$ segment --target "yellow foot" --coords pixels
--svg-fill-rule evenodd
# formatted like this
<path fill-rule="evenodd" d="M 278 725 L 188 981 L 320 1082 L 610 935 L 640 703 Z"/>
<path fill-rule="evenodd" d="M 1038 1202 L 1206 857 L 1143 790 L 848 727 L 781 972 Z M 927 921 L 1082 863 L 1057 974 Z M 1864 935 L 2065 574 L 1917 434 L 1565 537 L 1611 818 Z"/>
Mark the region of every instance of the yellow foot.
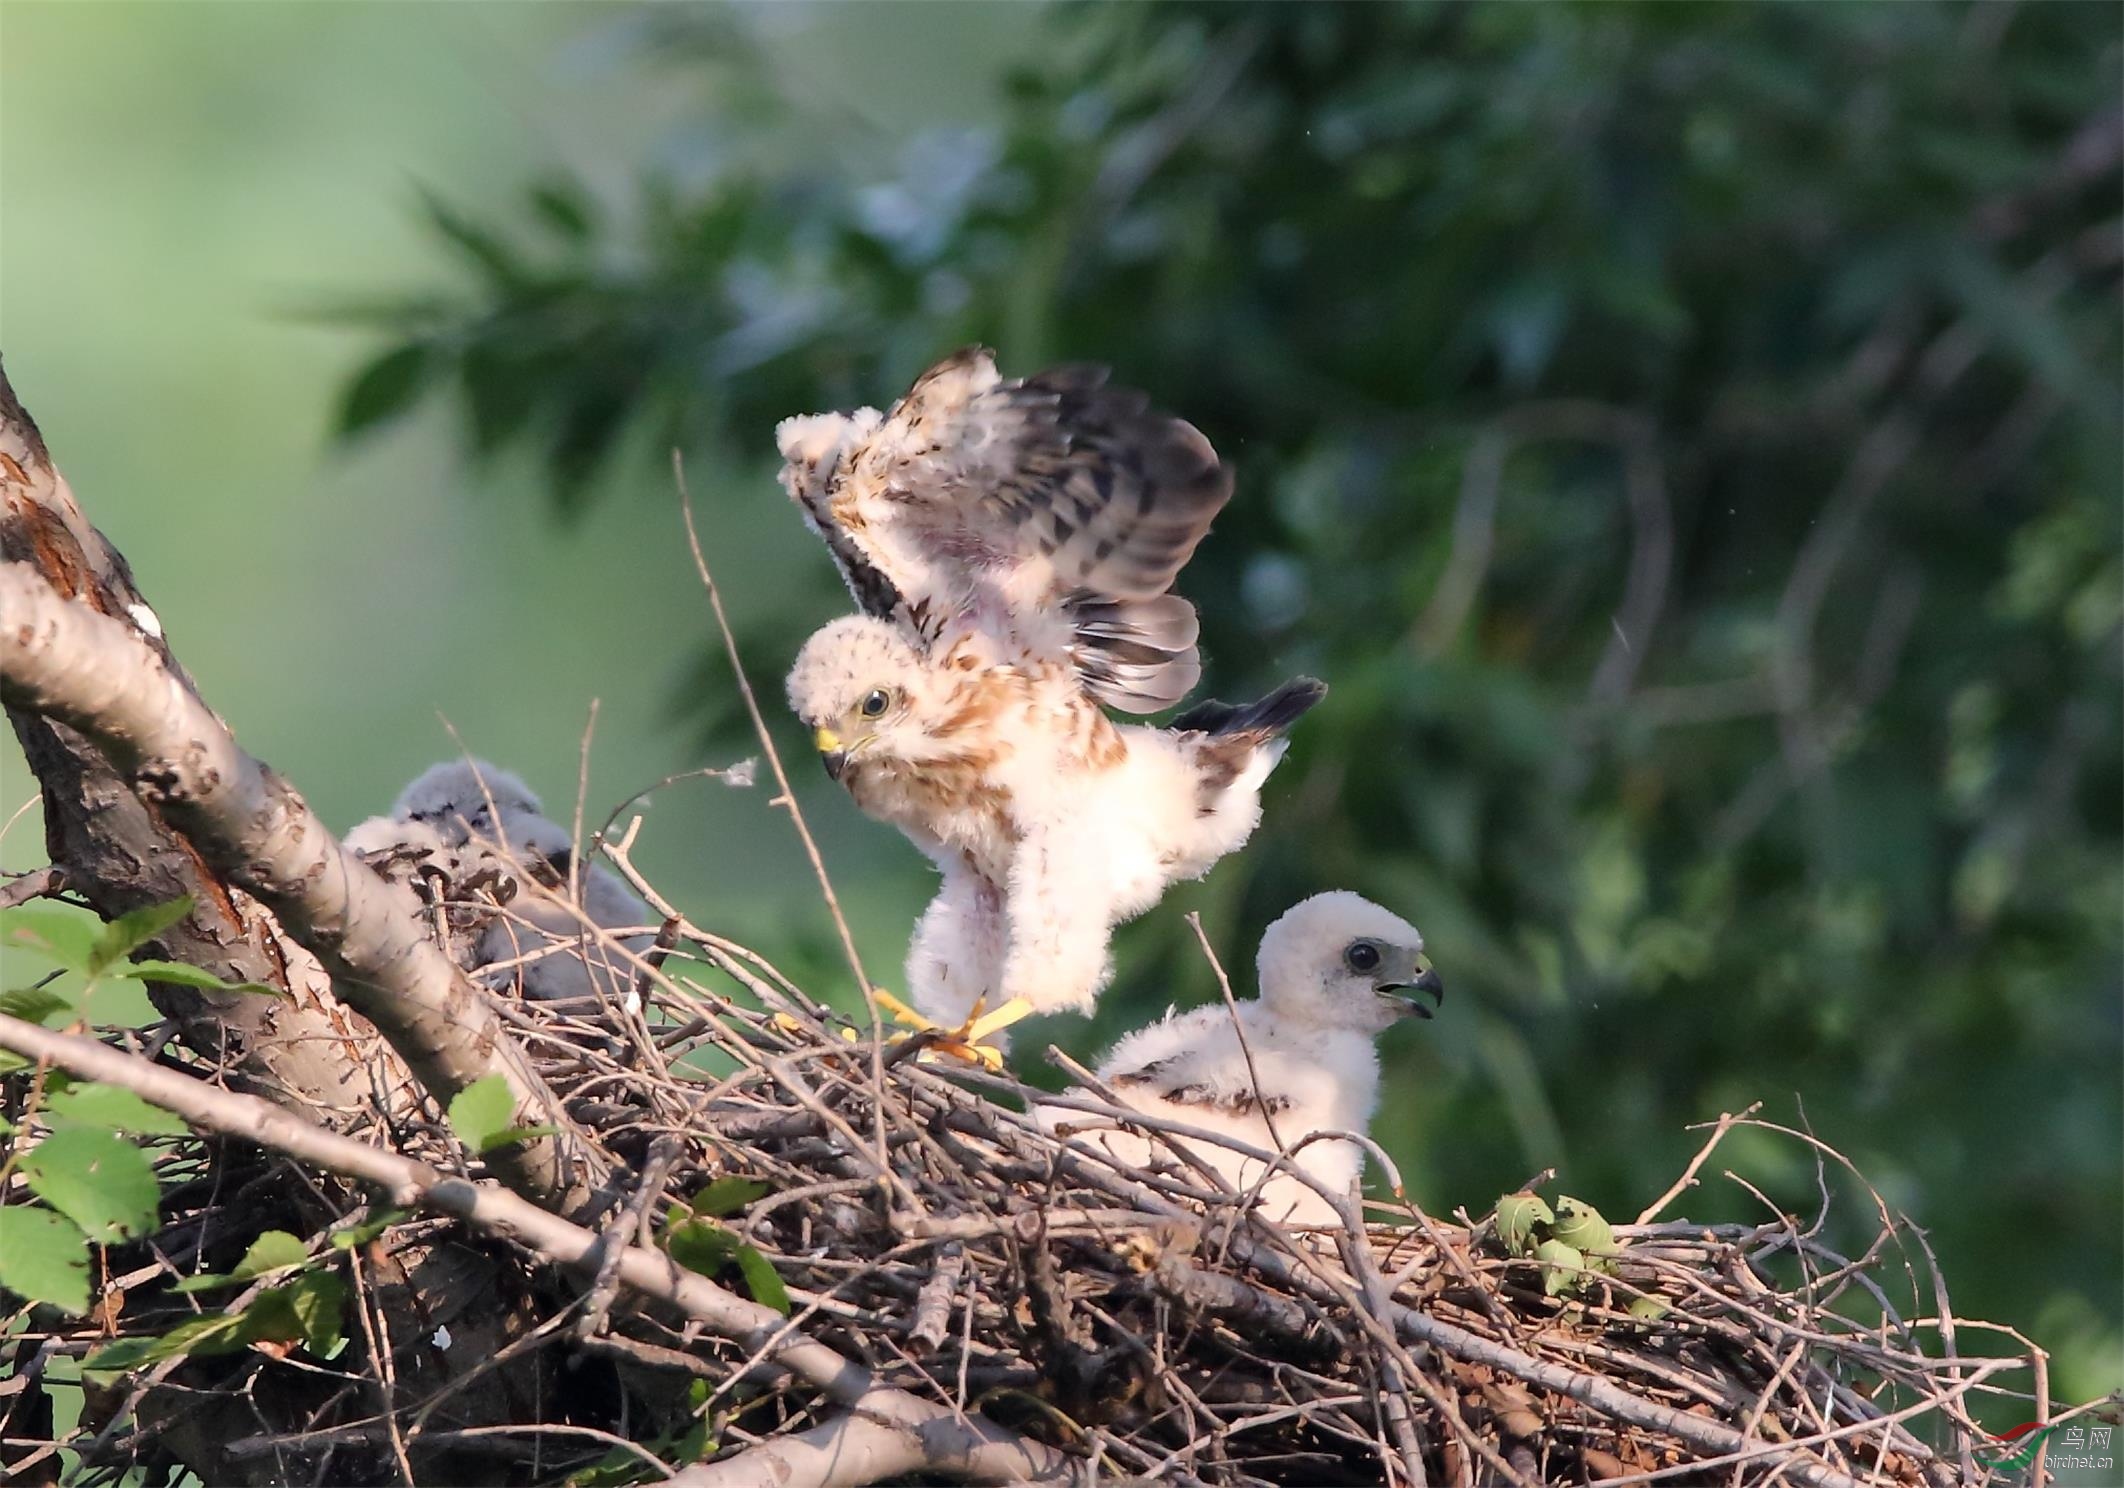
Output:
<path fill-rule="evenodd" d="M 980 1041 L 1024 1016 L 1031 1010 L 1022 999 L 1014 999 L 992 1014 L 983 1015 L 984 1000 L 978 998 L 963 1024 L 955 1029 L 936 1023 L 884 990 L 872 989 L 878 1006 L 898 1023 L 918 1033 L 935 1035 L 932 1050 L 998 1073 L 1004 1068 L 1001 1051 Z M 900 1034 L 894 1040 L 903 1040 L 910 1035 Z"/>

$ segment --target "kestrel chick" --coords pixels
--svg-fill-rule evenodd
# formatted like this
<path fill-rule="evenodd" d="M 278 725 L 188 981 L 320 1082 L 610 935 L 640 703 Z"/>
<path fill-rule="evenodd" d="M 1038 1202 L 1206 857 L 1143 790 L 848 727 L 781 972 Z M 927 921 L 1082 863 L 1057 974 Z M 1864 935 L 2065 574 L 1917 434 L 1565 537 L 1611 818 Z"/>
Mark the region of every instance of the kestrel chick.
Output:
<path fill-rule="evenodd" d="M 346 834 L 345 843 L 418 901 L 440 905 L 451 958 L 491 986 L 520 984 L 524 997 L 551 1002 L 621 995 L 632 987 L 633 973 L 622 951 L 585 929 L 582 917 L 607 930 L 642 927 L 655 921 L 652 912 L 617 876 L 599 865 L 583 865 L 577 880 L 581 917 L 555 898 L 567 894 L 573 847 L 569 831 L 543 816 L 540 800 L 516 774 L 483 761 L 456 760 L 432 765 L 401 792 L 389 816 L 370 818 Z M 617 944 L 638 954 L 649 945 L 649 936 L 622 936 Z"/>
<path fill-rule="evenodd" d="M 932 367 L 892 409 L 790 419 L 779 428 L 784 483 L 833 554 L 864 614 L 833 622 L 807 641 L 788 680 L 792 708 L 811 728 L 827 768 L 869 814 L 899 826 L 940 868 L 945 882 L 914 934 L 906 977 L 920 1012 L 975 1038 L 1029 1013 L 1088 1008 L 1107 979 L 1110 929 L 1151 906 L 1171 882 L 1196 877 L 1245 841 L 1258 820 L 1260 785 L 1284 749 L 1283 733 L 1325 690 L 1300 678 L 1246 709 L 1212 704 L 1163 728 L 1114 725 L 1099 705 L 1145 714 L 1176 703 L 1200 678 L 1195 612 L 1166 590 L 1230 495 L 1231 481 L 1207 441 L 1188 423 L 1147 411 L 1143 395 L 1107 387 L 1103 371 L 1071 367 L 1006 381 L 978 348 Z M 1004 1005 L 975 1021 L 984 999 Z"/>
<path fill-rule="evenodd" d="M 1402 918 L 1352 893 L 1332 891 L 1301 902 L 1268 928 L 1257 960 L 1259 999 L 1237 1003 L 1237 1022 L 1221 1002 L 1174 1014 L 1122 1038 L 1098 1066 L 1097 1074 L 1132 1108 L 1263 1149 L 1290 1153 L 1297 1168 L 1336 1194 L 1348 1193 L 1362 1171 L 1364 1151 L 1356 1142 L 1329 1138 L 1300 1145 L 1312 1132 L 1366 1133 L 1377 1104 L 1380 1069 L 1375 1037 L 1405 1017 L 1431 1018 L 1444 991 L 1424 955 L 1422 935 Z M 1333 1207 L 1303 1179 L 1279 1173 L 1261 1186 L 1261 1213 L 1269 1219 L 1301 1225 L 1340 1225 Z M 1093 1139 L 1133 1167 L 1173 1161 L 1164 1142 L 1109 1127 L 1092 1118 L 1051 1106 L 1038 1109 L 1049 1130 L 1092 1122 Z M 1267 1165 L 1212 1142 L 1181 1139 L 1189 1152 L 1243 1193 L 1261 1179 Z"/>
<path fill-rule="evenodd" d="M 1247 708 L 1208 703 L 1163 727 L 1114 724 L 1087 696 L 1066 665 L 983 666 L 975 639 L 924 657 L 881 622 L 851 616 L 828 626 L 805 645 L 790 679 L 791 706 L 813 730 L 826 767 L 868 814 L 900 827 L 941 869 L 944 885 L 916 928 L 907 965 L 908 990 L 920 1014 L 947 1026 L 963 1023 L 983 998 L 1003 1001 L 983 1032 L 1031 1012 L 1088 1011 L 1110 974 L 1106 947 L 1113 927 L 1152 906 L 1171 883 L 1198 877 L 1245 842 L 1260 819 L 1260 787 L 1286 748 L 1285 732 L 1326 690 L 1318 681 L 1298 678 Z"/>

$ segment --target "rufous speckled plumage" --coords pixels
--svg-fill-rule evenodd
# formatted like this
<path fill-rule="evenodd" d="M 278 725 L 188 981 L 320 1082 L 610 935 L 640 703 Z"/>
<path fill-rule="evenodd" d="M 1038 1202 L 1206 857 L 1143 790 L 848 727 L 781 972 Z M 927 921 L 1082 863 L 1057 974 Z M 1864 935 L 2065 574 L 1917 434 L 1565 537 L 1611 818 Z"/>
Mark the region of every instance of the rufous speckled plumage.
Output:
<path fill-rule="evenodd" d="M 1231 493 L 1229 476 L 1199 432 L 1080 367 L 1004 381 L 986 351 L 963 352 L 927 372 L 893 409 L 788 419 L 779 430 L 786 486 L 833 554 L 864 613 L 832 622 L 806 643 L 788 679 L 791 706 L 813 731 L 828 768 L 867 813 L 897 826 L 938 865 L 945 882 L 913 936 L 906 976 L 917 1009 L 941 1023 L 962 1022 L 979 1000 L 1004 1003 L 990 1027 L 1027 1012 L 1088 1009 L 1108 977 L 1107 946 L 1112 926 L 1149 908 L 1171 883 L 1198 876 L 1245 841 L 1259 819 L 1261 784 L 1284 749 L 1283 733 L 1325 690 L 1301 678 L 1246 709 L 1210 704 L 1164 728 L 1113 723 L 1100 706 L 1151 713 L 1180 700 L 1200 676 L 1193 606 L 1165 591 Z"/>

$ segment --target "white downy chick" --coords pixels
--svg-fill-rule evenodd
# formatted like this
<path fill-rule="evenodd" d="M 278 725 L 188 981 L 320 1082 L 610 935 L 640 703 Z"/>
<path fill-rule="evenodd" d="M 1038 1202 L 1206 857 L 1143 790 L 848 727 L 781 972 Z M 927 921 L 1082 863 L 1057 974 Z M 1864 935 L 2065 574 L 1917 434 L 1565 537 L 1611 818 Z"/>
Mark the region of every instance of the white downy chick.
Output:
<path fill-rule="evenodd" d="M 1304 900 L 1271 925 L 1262 939 L 1257 962 L 1259 998 L 1237 1003 L 1237 1023 L 1221 1001 L 1176 1014 L 1121 1038 L 1095 1071 L 1131 1108 L 1270 1151 L 1295 1151 L 1294 1164 L 1332 1193 L 1348 1193 L 1363 1170 L 1364 1150 L 1349 1140 L 1325 1139 L 1298 1146 L 1312 1132 L 1343 1131 L 1366 1135 L 1377 1105 L 1380 1069 L 1375 1037 L 1405 1017 L 1429 1018 L 1444 996 L 1441 982 L 1424 957 L 1422 935 L 1405 920 L 1351 892 L 1329 892 Z M 1080 1131 L 1134 1167 L 1176 1162 L 1163 1142 L 1116 1129 L 1093 1116 L 1042 1105 L 1037 1117 L 1048 1130 Z M 1262 1186 L 1260 1213 L 1270 1220 L 1304 1226 L 1337 1226 L 1341 1219 L 1323 1196 L 1297 1177 L 1279 1173 Z M 1181 1139 L 1189 1151 L 1243 1194 L 1260 1179 L 1267 1165 L 1216 1144 Z"/>
<path fill-rule="evenodd" d="M 555 898 L 567 893 L 572 850 L 570 832 L 542 815 L 541 802 L 519 776 L 481 760 L 454 760 L 432 766 L 401 791 L 390 816 L 368 819 L 347 834 L 344 842 L 419 903 L 440 906 L 444 945 L 457 963 L 497 990 L 520 986 L 523 997 L 544 1001 L 574 1001 L 625 997 L 634 977 L 625 954 L 588 931 L 577 914 Z M 652 911 L 614 874 L 597 864 L 582 865 L 577 889 L 582 913 L 604 930 L 638 928 L 654 922 Z M 649 947 L 649 934 L 619 937 L 619 945 L 639 954 Z"/>

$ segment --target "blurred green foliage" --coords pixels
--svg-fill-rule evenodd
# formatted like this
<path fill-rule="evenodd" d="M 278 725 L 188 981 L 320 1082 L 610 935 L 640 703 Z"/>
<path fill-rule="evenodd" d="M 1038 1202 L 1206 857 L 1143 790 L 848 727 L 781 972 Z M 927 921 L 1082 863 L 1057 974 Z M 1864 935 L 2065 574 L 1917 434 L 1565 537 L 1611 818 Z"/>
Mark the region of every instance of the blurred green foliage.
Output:
<path fill-rule="evenodd" d="M 997 78 L 997 126 L 921 133 L 896 162 L 869 159 L 829 85 L 763 65 L 741 12 L 663 8 L 625 21 L 643 69 L 695 75 L 701 107 L 623 197 L 554 175 L 526 185 L 519 215 L 485 219 L 438 197 L 426 209 L 455 278 L 362 313 L 391 340 L 344 391 L 349 435 L 451 393 L 477 455 L 535 448 L 564 516 L 596 500 L 611 466 L 671 442 L 758 470 L 716 499 L 771 504 L 769 430 L 786 413 L 886 400 L 933 357 L 970 340 L 996 345 L 1007 371 L 1096 359 L 1200 425 L 1239 468 L 1239 495 L 1180 585 L 1202 608 L 1214 689 L 1244 694 L 1304 667 L 1334 684 L 1277 780 L 1257 843 L 1191 896 L 1231 960 L 1294 898 L 1333 885 L 1365 891 L 1422 923 L 1456 1000 L 1423 1044 L 1394 1045 L 1382 1138 L 1428 1203 L 1479 1205 L 1545 1165 L 1619 1215 L 1661 1190 L 1694 1144 L 1679 1128 L 1757 1099 L 1807 1120 L 1931 1230 L 1961 1308 L 2027 1326 L 2059 1356 L 2054 1384 L 2085 1395 L 2120 1379 L 2120 623 L 2119 11 L 2099 5 L 1168 5 L 1054 10 L 1033 66 Z M 1174 899 L 1127 932 L 1100 1034 L 1210 988 Z M 840 604 L 823 553 L 814 585 L 757 611 L 742 641 L 764 677 Z M 1727 1152 L 1795 1209 L 1814 1186 L 1792 1149 L 1741 1138 Z M 719 756 L 742 745 L 730 692 L 706 640 L 691 700 Z M 1688 1201 L 1695 1217 L 1760 1212 L 1714 1184 Z M 1076 1025 L 1040 1031 L 1081 1050 L 1098 1037 Z"/>

